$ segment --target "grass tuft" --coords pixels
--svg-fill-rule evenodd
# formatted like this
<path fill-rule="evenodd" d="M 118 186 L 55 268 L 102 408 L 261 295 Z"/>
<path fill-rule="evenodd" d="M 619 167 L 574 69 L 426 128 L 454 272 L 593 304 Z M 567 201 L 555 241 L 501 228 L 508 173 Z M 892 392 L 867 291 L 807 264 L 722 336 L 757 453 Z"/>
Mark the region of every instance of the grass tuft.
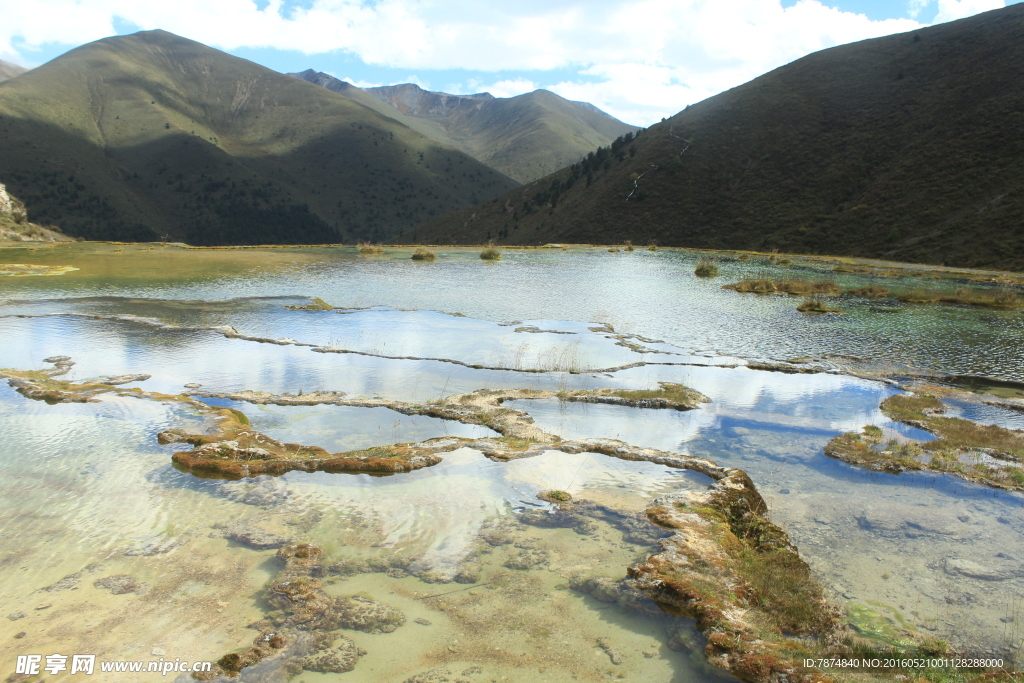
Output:
<path fill-rule="evenodd" d="M 723 286 L 724 289 L 731 289 L 741 293 L 772 294 L 776 293 L 803 296 L 809 296 L 814 294 L 829 295 L 839 294 L 840 288 L 833 283 L 824 281 L 814 282 L 792 281 L 779 281 L 767 279 L 751 279 L 732 284 Z"/>
<path fill-rule="evenodd" d="M 357 248 L 361 254 L 366 254 L 385 253 L 385 248 L 380 244 L 373 244 L 369 242 L 359 241 L 357 244 Z"/>
<path fill-rule="evenodd" d="M 713 260 L 703 258 L 698 261 L 694 272 L 697 277 L 714 277 L 718 275 L 719 269 L 717 264 Z"/>
<path fill-rule="evenodd" d="M 837 313 L 841 311 L 839 309 L 831 308 L 820 298 L 813 297 L 809 297 L 802 302 L 797 308 L 798 312 L 811 313 L 817 313 L 821 314 L 826 313 Z"/>
<path fill-rule="evenodd" d="M 412 260 L 423 261 L 432 261 L 436 259 L 436 252 L 422 247 L 415 250 L 411 257 Z"/>

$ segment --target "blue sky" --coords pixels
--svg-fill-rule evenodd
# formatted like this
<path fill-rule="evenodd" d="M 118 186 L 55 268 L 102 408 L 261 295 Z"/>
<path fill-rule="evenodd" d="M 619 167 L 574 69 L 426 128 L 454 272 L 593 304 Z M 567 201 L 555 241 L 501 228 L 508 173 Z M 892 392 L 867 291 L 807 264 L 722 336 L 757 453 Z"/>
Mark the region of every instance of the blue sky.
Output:
<path fill-rule="evenodd" d="M 39 65 L 76 46 L 106 36 L 159 27 L 283 72 L 317 69 L 362 86 L 412 82 L 429 89 L 460 93 L 488 91 L 497 96 L 512 96 L 543 87 L 570 99 L 589 101 L 625 121 L 643 126 L 809 53 L 832 46 L 961 18 L 1023 0 L 562 0 L 523 0 L 503 4 L 474 0 L 177 0 L 171 3 L 140 3 L 135 0 L 20 0 L 5 8 L 0 33 L 0 58 L 26 66 Z"/>

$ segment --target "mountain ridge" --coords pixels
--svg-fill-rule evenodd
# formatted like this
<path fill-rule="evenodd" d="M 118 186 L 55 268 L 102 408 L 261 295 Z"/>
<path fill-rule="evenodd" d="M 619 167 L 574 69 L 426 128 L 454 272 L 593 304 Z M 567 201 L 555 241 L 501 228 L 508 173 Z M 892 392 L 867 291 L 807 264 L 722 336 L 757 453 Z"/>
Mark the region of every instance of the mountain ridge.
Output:
<path fill-rule="evenodd" d="M 0 82 L 8 80 L 28 71 L 26 68 L 16 64 L 2 60 L 0 60 Z"/>
<path fill-rule="evenodd" d="M 490 239 L 513 244 L 634 242 L 716 249 L 747 249 L 860 256 L 964 266 L 1024 269 L 1024 133 L 1024 5 L 1018 4 L 958 21 L 820 51 L 690 107 L 659 124 L 589 155 L 588 159 L 480 205 L 429 221 L 395 239 L 436 243 L 480 243 Z"/>
<path fill-rule="evenodd" d="M 448 145 L 436 142 L 355 101 L 187 39 L 159 30 L 103 39 L 75 49 L 15 79 L 0 84 L 0 177 L 30 208 L 38 220 L 60 225 L 66 233 L 96 239 L 177 239 L 198 244 L 277 242 L 322 243 L 386 238 L 410 224 L 516 186 L 514 182 Z"/>
<path fill-rule="evenodd" d="M 619 135 L 639 129 L 620 121 L 591 104 L 567 100 L 547 90 L 539 90 L 509 98 L 495 98 L 489 93 L 459 95 L 425 90 L 411 83 L 362 89 L 327 74 L 310 69 L 303 72 L 289 74 L 352 98 L 441 142 L 453 145 L 478 160 L 520 182 L 530 182 L 579 160 L 595 147 L 608 144 Z M 378 99 L 385 107 L 366 102 L 367 96 Z"/>

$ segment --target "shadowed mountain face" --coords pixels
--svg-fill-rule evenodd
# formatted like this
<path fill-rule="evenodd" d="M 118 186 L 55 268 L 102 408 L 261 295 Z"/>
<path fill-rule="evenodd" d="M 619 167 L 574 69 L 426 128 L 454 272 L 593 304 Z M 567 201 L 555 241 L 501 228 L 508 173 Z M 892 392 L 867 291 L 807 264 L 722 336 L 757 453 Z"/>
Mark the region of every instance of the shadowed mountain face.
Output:
<path fill-rule="evenodd" d="M 0 82 L 10 79 L 27 71 L 24 67 L 2 60 L 0 60 Z"/>
<path fill-rule="evenodd" d="M 543 89 L 513 98 L 495 98 L 488 93 L 457 95 L 427 91 L 411 83 L 363 90 L 323 73 L 308 71 L 291 75 L 343 94 L 436 140 L 453 145 L 480 161 L 521 182 L 530 182 L 575 162 L 597 147 L 607 145 L 617 137 L 638 129 L 616 119 L 587 103 L 569 101 Z M 382 104 L 375 105 L 367 101 L 372 98 Z"/>
<path fill-rule="evenodd" d="M 514 182 L 450 146 L 438 143 L 348 98 L 163 31 L 149 31 L 87 44 L 0 86 L 0 179 L 23 200 L 37 221 L 59 224 L 68 234 L 95 239 L 175 239 L 197 244 L 316 243 L 385 238 L 434 215 L 475 203 L 516 186 Z"/>
<path fill-rule="evenodd" d="M 476 207 L 431 221 L 398 239 L 432 242 L 479 243 L 489 235 L 507 243 L 656 241 L 663 245 L 844 254 L 956 265 L 1024 268 L 1024 5 L 1013 6 L 911 33 L 870 40 L 818 52 L 700 103 L 583 162 Z"/>

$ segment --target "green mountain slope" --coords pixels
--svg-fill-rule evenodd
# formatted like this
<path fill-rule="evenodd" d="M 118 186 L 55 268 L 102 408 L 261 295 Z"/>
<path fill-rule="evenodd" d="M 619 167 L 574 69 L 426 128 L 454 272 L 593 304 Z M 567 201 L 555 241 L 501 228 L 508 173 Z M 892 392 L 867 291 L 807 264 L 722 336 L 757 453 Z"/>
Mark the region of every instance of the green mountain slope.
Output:
<path fill-rule="evenodd" d="M 322 73 L 308 70 L 292 75 L 343 94 L 434 139 L 457 147 L 478 160 L 521 182 L 530 182 L 575 162 L 597 147 L 607 145 L 617 137 L 638 129 L 617 119 L 586 103 L 572 102 L 543 89 L 511 98 L 495 98 L 489 94 L 459 95 L 427 91 L 414 84 L 407 84 L 361 89 Z M 371 97 L 379 101 L 377 105 L 367 101 Z"/>
<path fill-rule="evenodd" d="M 409 241 L 479 243 L 490 235 L 508 243 L 656 241 L 663 245 L 842 254 L 957 265 L 1024 269 L 1024 4 L 913 32 L 860 42 L 818 52 L 693 106 L 574 169 L 566 169 L 482 205 L 430 221 L 398 239 Z"/>
<path fill-rule="evenodd" d="M 38 221 L 60 225 L 67 234 L 95 239 L 180 239 L 196 244 L 328 242 L 385 238 L 434 215 L 472 204 L 516 186 L 514 182 L 455 149 L 428 138 L 345 97 L 163 31 L 149 31 L 87 44 L 0 86 L 0 177 L 25 203 Z"/>
<path fill-rule="evenodd" d="M 11 79 L 27 70 L 23 67 L 0 59 L 0 82 Z"/>

